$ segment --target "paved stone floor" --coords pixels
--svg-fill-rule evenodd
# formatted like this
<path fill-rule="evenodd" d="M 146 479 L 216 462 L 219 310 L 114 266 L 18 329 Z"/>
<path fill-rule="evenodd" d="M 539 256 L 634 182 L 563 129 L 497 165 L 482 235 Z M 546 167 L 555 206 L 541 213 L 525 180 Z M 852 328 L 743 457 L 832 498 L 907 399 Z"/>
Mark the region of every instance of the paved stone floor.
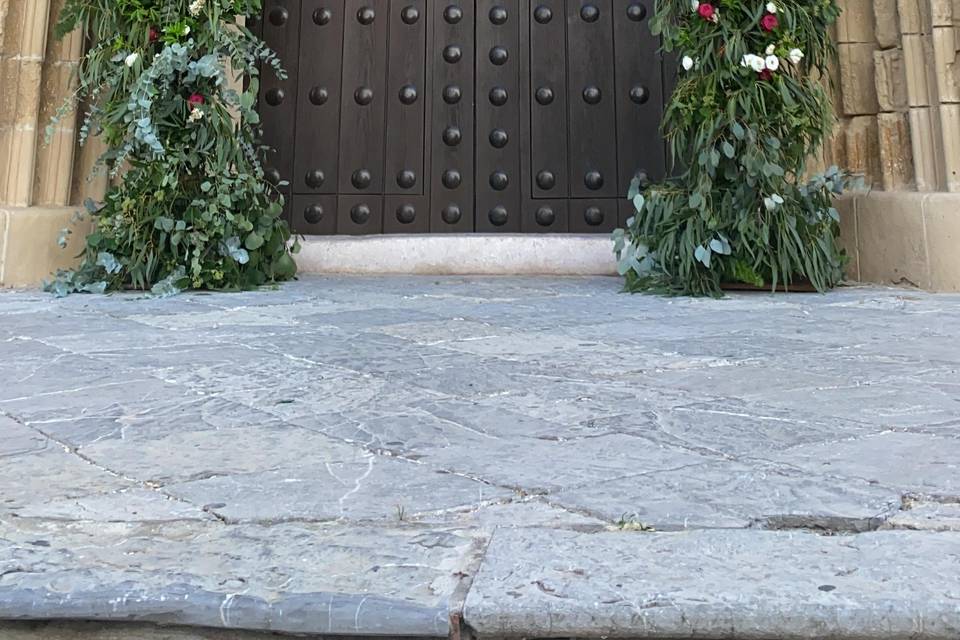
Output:
<path fill-rule="evenodd" d="M 525 636 L 957 638 L 960 627 L 960 297 L 894 289 L 848 288 L 826 295 L 737 294 L 719 301 L 622 295 L 617 280 L 598 278 L 307 278 L 274 291 L 151 299 L 130 295 L 53 298 L 38 292 L 0 292 L 0 619 L 93 619 L 324 634 L 443 636 L 463 628 L 484 637 Z"/>

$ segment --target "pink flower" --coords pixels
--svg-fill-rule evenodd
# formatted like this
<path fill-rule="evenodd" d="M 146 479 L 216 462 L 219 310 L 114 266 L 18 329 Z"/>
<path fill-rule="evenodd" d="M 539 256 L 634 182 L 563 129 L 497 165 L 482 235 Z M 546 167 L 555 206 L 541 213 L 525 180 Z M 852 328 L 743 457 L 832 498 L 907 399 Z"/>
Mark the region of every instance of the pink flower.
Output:
<path fill-rule="evenodd" d="M 760 21 L 760 26 L 766 31 L 770 32 L 776 29 L 779 25 L 778 19 L 775 15 L 767 13 L 763 16 Z"/>
<path fill-rule="evenodd" d="M 705 2 L 700 4 L 697 10 L 698 14 L 705 20 L 709 21 L 713 21 L 715 16 L 716 10 L 714 6 L 710 4 Z"/>
<path fill-rule="evenodd" d="M 200 94 L 194 93 L 189 97 L 187 101 L 189 105 L 193 108 L 203 105 L 205 101 L 204 97 Z"/>
<path fill-rule="evenodd" d="M 156 42 L 159 38 L 159 30 L 155 27 L 150 27 L 149 32 L 149 40 L 151 43 Z"/>

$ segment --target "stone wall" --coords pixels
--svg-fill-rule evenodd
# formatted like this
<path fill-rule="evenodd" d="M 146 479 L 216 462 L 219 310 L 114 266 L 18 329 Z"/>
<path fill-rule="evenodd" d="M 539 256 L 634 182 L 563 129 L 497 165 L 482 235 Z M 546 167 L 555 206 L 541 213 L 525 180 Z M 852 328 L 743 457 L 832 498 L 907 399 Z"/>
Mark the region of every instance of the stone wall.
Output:
<path fill-rule="evenodd" d="M 889 191 L 960 192 L 960 21 L 960 0 L 839 0 L 844 11 L 837 25 L 836 36 L 839 65 L 835 78 L 840 126 L 826 152 L 833 162 L 865 175 L 872 188 Z"/>
<path fill-rule="evenodd" d="M 75 88 L 75 70 L 84 45 L 78 33 L 58 41 L 53 35 L 53 24 L 64 0 L 0 0 L 0 285 L 11 286 L 35 285 L 54 270 L 72 264 L 81 247 L 81 240 L 88 226 L 78 225 L 66 250 L 56 245 L 61 229 L 68 227 L 76 207 L 70 207 L 87 195 L 100 196 L 105 189 L 105 179 L 88 180 L 97 153 L 94 147 L 78 153 L 76 142 L 77 116 L 75 110 L 68 110 L 47 139 L 46 129 L 53 116 Z"/>

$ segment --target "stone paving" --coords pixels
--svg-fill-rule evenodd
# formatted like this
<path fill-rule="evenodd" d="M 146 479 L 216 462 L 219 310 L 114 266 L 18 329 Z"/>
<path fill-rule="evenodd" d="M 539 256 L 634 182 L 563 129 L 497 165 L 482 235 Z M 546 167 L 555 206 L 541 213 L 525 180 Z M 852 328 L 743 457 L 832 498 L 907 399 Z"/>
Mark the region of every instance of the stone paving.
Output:
<path fill-rule="evenodd" d="M 960 629 L 960 297 L 894 289 L 846 288 L 830 294 L 738 294 L 719 300 L 624 296 L 613 278 L 306 278 L 273 291 L 151 299 L 133 295 L 52 297 L 36 292 L 0 292 L 0 619 L 112 620 L 317 634 L 443 636 L 471 632 L 484 637 L 520 636 L 957 638 Z"/>

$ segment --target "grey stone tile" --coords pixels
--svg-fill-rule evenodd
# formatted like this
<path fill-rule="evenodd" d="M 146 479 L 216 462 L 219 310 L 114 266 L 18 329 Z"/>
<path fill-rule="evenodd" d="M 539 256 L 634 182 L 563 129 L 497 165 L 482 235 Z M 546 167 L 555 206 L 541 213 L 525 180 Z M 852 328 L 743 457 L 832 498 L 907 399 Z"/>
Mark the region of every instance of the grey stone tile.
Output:
<path fill-rule="evenodd" d="M 679 469 L 652 473 L 574 487 L 553 493 L 549 499 L 551 503 L 588 513 L 612 522 L 626 516 L 661 530 L 696 528 L 744 528 L 749 526 L 803 528 L 848 531 L 863 531 L 877 528 L 887 516 L 900 508 L 901 494 L 898 490 L 869 483 L 863 480 L 827 478 L 760 463 L 751 465 L 735 462 L 713 462 Z"/>
<path fill-rule="evenodd" d="M 313 431 L 290 425 L 198 430 L 188 429 L 157 435 L 148 431 L 128 430 L 126 437 L 100 440 L 79 449 L 83 455 L 129 477 L 153 484 L 165 484 L 212 477 L 246 474 L 293 466 L 302 463 L 305 458 L 318 465 L 355 460 L 359 457 L 356 449 Z"/>
<path fill-rule="evenodd" d="M 231 521 L 275 521 L 288 519 L 325 521 L 339 519 L 401 521 L 407 516 L 470 508 L 511 496 L 513 492 L 460 476 L 407 461 L 358 452 L 353 460 L 326 462 L 319 455 L 316 459 L 306 451 L 299 466 L 242 475 L 233 475 L 168 485 L 165 491 L 196 504 L 209 506 L 210 510 Z"/>
<path fill-rule="evenodd" d="M 909 491 L 927 494 L 960 496 L 960 440 L 919 433 L 888 432 L 836 443 L 803 445 L 780 452 L 770 458 L 813 473 L 861 479 Z"/>
<path fill-rule="evenodd" d="M 929 638 L 949 638 L 960 632 L 956 600 L 960 593 L 954 565 L 960 533 L 876 532 L 850 537 L 750 530 L 671 533 L 618 532 L 589 534 L 550 529 L 500 529 L 495 533 L 468 596 L 464 613 L 466 621 L 481 637 L 646 637 L 897 638 L 921 633 Z"/>
<path fill-rule="evenodd" d="M 293 523 L 288 524 L 227 526 L 220 522 L 135 523 L 71 523 L 0 520 L 0 574 L 6 574 L 0 588 L 0 618 L 15 619 L 81 618 L 91 620 L 142 621 L 203 627 L 268 629 L 274 632 L 445 637 L 449 630 L 450 603 L 473 564 L 477 540 L 467 532 L 435 527 L 403 526 L 377 528 Z"/>

